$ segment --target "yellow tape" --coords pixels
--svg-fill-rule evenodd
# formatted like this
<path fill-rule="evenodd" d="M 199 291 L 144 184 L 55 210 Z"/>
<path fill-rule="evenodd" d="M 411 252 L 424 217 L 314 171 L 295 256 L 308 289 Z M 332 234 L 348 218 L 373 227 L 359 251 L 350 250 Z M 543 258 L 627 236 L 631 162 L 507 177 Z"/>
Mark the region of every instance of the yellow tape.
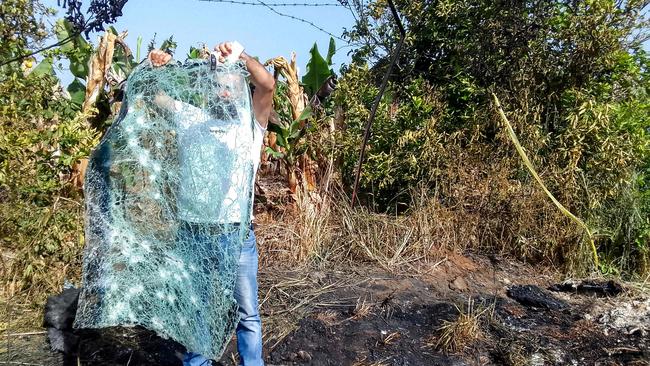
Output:
<path fill-rule="evenodd" d="M 596 248 L 590 230 L 582 220 L 574 215 L 563 206 L 553 195 L 547 188 L 537 173 L 524 151 L 513 129 L 506 116 L 496 95 L 492 93 L 493 98 L 498 110 L 499 114 L 504 122 L 509 136 L 513 142 L 518 152 L 527 168 L 542 188 L 546 194 L 559 209 L 562 213 L 571 219 L 584 229 L 587 234 L 588 238 L 593 254 L 593 260 L 597 271 L 599 268 L 599 260 Z"/>

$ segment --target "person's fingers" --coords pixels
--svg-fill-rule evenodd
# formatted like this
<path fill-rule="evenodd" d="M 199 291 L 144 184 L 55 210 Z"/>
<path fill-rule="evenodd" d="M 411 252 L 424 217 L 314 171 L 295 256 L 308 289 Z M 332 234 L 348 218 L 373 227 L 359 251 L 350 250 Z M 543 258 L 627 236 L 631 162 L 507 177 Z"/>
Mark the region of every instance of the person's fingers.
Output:
<path fill-rule="evenodd" d="M 149 55 L 149 59 L 151 63 L 154 67 L 158 67 L 162 66 L 166 64 L 171 60 L 172 56 L 167 53 L 160 50 L 152 50 Z"/>
<path fill-rule="evenodd" d="M 219 61 L 220 63 L 224 63 L 226 59 L 224 58 L 226 57 L 220 56 L 219 57 Z"/>
<path fill-rule="evenodd" d="M 219 45 L 220 52 L 225 56 L 229 55 L 231 53 L 226 46 L 226 45 L 227 44 L 223 43 Z"/>
<path fill-rule="evenodd" d="M 232 44 L 229 42 L 225 42 L 224 45 L 227 50 L 229 54 L 232 53 Z"/>

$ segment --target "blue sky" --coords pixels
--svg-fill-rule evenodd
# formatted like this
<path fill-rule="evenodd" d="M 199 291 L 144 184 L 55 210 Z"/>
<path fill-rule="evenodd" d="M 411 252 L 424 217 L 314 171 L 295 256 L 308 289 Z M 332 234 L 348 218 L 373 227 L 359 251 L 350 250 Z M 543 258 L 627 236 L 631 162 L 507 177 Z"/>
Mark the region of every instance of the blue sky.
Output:
<path fill-rule="evenodd" d="M 305 73 L 305 68 L 312 45 L 316 42 L 322 55 L 326 54 L 330 36 L 302 22 L 275 14 L 264 6 L 241 5 L 194 0 L 129 0 L 123 10 L 123 14 L 114 25 L 118 31 L 128 30 L 129 34 L 126 40 L 135 54 L 138 35 L 143 38 L 143 53 L 156 32 L 157 46 L 172 34 L 178 45 L 175 58 L 183 60 L 190 46 L 199 46 L 205 42 L 210 48 L 222 41 L 237 40 L 245 47 L 247 52 L 263 61 L 276 56 L 283 56 L 288 59 L 292 51 L 296 51 L 301 75 Z M 340 36 L 345 27 L 350 28 L 353 24 L 353 19 L 348 10 L 340 6 L 335 7 L 325 6 L 323 7 L 278 7 L 274 9 L 312 22 L 335 35 Z M 338 70 L 341 64 L 349 61 L 347 54 L 349 48 L 340 48 L 346 45 L 342 40 L 336 40 L 338 51 L 334 58 L 334 69 Z M 293 2 L 308 3 L 338 3 L 334 0 L 262 0 L 266 3 Z M 59 9 L 56 0 L 44 0 L 43 4 Z M 92 35 L 91 40 L 96 44 L 97 35 Z M 64 14 L 64 10 L 59 10 L 60 17 Z"/>
<path fill-rule="evenodd" d="M 172 34 L 179 45 L 175 57 L 182 60 L 191 46 L 199 46 L 205 42 L 211 48 L 220 41 L 236 40 L 245 46 L 248 53 L 259 57 L 261 61 L 281 55 L 288 59 L 292 51 L 296 51 L 300 74 L 304 75 L 311 47 L 316 41 L 322 54 L 326 54 L 330 36 L 302 22 L 275 14 L 266 7 L 194 0 L 129 0 L 123 10 L 123 14 L 114 25 L 118 31 L 129 30 L 127 41 L 134 53 L 138 36 L 143 37 L 143 53 L 156 32 L 157 45 Z M 339 37 L 345 28 L 352 28 L 353 18 L 347 9 L 340 6 L 326 7 L 275 7 L 279 11 L 310 21 Z M 334 58 L 334 70 L 338 70 L 342 63 L 346 63 L 350 60 L 347 54 L 350 49 L 342 40 L 336 40 L 338 51 Z M 327 3 L 337 3 L 337 0 L 261 0 L 266 3 L 294 2 L 318 4 Z M 65 12 L 57 6 L 57 0 L 42 0 L 45 5 L 59 9 L 60 17 Z M 63 72 L 58 72 L 63 81 L 71 81 L 72 77 Z M 650 41 L 644 44 L 644 48 L 650 51 Z M 98 35 L 94 34 L 90 38 L 95 44 Z M 259 2 L 256 0 L 243 0 L 250 2 Z"/>

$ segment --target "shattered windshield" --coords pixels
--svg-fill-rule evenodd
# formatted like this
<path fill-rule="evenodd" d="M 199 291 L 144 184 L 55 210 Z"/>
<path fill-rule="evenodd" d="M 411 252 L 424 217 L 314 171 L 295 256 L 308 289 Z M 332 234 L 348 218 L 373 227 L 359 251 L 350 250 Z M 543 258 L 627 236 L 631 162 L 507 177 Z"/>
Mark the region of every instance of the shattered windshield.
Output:
<path fill-rule="evenodd" d="M 121 112 L 92 155 L 85 180 L 86 223 L 82 289 L 75 325 L 78 329 L 141 325 L 181 344 L 189 350 L 218 360 L 238 321 L 237 305 L 233 293 L 241 244 L 248 232 L 251 214 L 253 177 L 253 124 L 250 93 L 246 71 L 240 63 L 212 67 L 203 60 L 154 68 L 145 62 L 135 70 L 128 80 Z"/>

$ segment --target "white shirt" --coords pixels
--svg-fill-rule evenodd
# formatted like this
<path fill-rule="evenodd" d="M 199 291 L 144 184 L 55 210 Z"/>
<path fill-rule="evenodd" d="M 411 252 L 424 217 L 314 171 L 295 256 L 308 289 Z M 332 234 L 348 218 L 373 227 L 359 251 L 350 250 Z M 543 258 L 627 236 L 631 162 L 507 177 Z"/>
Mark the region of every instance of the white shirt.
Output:
<path fill-rule="evenodd" d="M 215 119 L 199 108 L 183 102 L 174 101 L 174 116 L 177 120 L 177 136 L 179 155 L 179 189 L 177 199 L 179 218 L 185 221 L 203 223 L 241 223 L 253 219 L 253 204 L 255 176 L 260 163 L 260 156 L 265 130 L 252 116 L 252 109 L 248 103 L 237 110 L 237 118 L 226 120 Z"/>

